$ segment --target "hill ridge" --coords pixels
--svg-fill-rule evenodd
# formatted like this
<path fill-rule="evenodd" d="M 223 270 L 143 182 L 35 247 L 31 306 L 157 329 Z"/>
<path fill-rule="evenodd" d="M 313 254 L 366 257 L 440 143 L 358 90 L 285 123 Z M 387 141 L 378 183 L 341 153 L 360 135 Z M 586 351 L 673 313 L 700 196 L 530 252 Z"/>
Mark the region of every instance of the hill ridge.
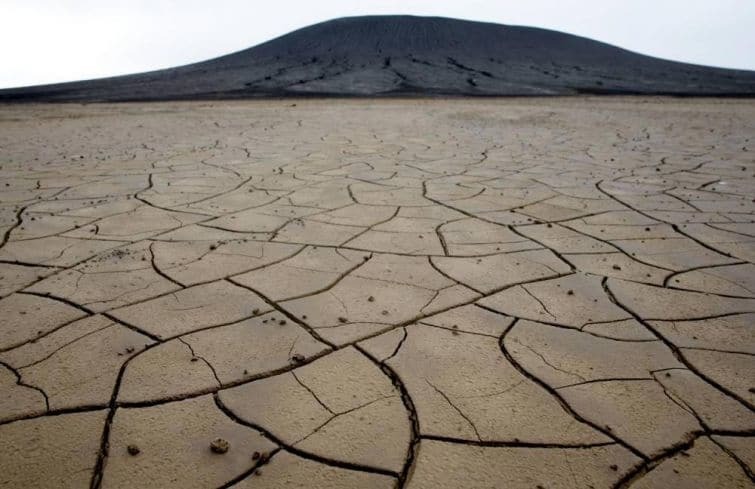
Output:
<path fill-rule="evenodd" d="M 659 59 L 579 36 L 541 28 L 505 25 L 440 17 L 398 16 L 364 16 L 334 19 L 302 28 L 258 45 L 210 60 L 146 73 L 51 85 L 0 90 L 0 101 L 109 101 L 307 96 L 461 95 L 470 96 L 544 95 L 568 95 L 582 93 L 755 96 L 755 72 L 701 66 Z"/>

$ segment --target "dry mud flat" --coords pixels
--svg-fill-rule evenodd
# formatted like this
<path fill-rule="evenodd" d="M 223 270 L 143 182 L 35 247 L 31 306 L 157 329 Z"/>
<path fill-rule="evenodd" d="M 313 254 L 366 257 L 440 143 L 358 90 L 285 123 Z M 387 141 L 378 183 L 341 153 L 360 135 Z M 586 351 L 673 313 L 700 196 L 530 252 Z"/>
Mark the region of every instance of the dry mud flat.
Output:
<path fill-rule="evenodd" d="M 755 203 L 755 103 L 748 101 L 571 98 L 553 99 L 280 101 L 0 107 L 0 487 L 207 488 L 234 487 L 583 488 L 752 488 L 755 459 Z"/>

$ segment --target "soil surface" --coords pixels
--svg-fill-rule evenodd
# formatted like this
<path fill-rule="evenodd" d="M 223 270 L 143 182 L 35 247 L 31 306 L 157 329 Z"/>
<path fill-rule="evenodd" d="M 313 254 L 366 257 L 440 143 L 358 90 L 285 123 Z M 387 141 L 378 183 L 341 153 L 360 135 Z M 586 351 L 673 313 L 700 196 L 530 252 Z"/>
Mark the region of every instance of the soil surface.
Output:
<path fill-rule="evenodd" d="M 206 103 L 15 105 L 0 108 L 0 486 L 46 488 L 250 488 L 254 487 L 389 488 L 750 488 L 755 464 L 755 202 L 755 104 L 727 100 L 581 97 L 564 99 L 410 100 L 286 100 Z"/>

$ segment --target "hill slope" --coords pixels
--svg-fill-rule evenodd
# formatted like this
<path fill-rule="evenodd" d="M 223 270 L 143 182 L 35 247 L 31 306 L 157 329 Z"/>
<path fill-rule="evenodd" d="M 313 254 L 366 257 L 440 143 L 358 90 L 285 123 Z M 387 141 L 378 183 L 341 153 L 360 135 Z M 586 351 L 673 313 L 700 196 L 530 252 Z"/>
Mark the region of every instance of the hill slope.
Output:
<path fill-rule="evenodd" d="M 200 63 L 146 73 L 87 81 L 5 90 L 0 90 L 0 100 L 106 101 L 222 98 L 274 96 L 333 95 L 371 96 L 378 95 L 552 95 L 586 93 L 708 95 L 755 95 L 755 72 L 712 68 L 657 59 L 577 36 L 531 27 L 509 26 L 451 19 L 404 16 L 370 16 L 338 19 L 306 27 L 252 48 Z"/>

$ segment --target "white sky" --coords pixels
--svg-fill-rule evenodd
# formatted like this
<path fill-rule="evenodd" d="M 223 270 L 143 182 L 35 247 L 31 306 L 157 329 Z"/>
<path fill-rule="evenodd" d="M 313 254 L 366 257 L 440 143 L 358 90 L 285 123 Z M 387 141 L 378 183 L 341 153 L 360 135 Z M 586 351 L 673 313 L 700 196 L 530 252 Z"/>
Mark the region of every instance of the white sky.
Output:
<path fill-rule="evenodd" d="M 581 35 L 647 54 L 675 60 L 735 68 L 755 69 L 755 0 L 467 0 L 454 2 L 439 0 L 311 0 L 298 2 L 282 0 L 126 0 L 0 0 L 0 88 L 75 80 L 144 71 L 195 62 L 247 48 L 306 25 L 342 16 L 377 14 L 435 15 L 510 24 L 544 27 Z"/>

